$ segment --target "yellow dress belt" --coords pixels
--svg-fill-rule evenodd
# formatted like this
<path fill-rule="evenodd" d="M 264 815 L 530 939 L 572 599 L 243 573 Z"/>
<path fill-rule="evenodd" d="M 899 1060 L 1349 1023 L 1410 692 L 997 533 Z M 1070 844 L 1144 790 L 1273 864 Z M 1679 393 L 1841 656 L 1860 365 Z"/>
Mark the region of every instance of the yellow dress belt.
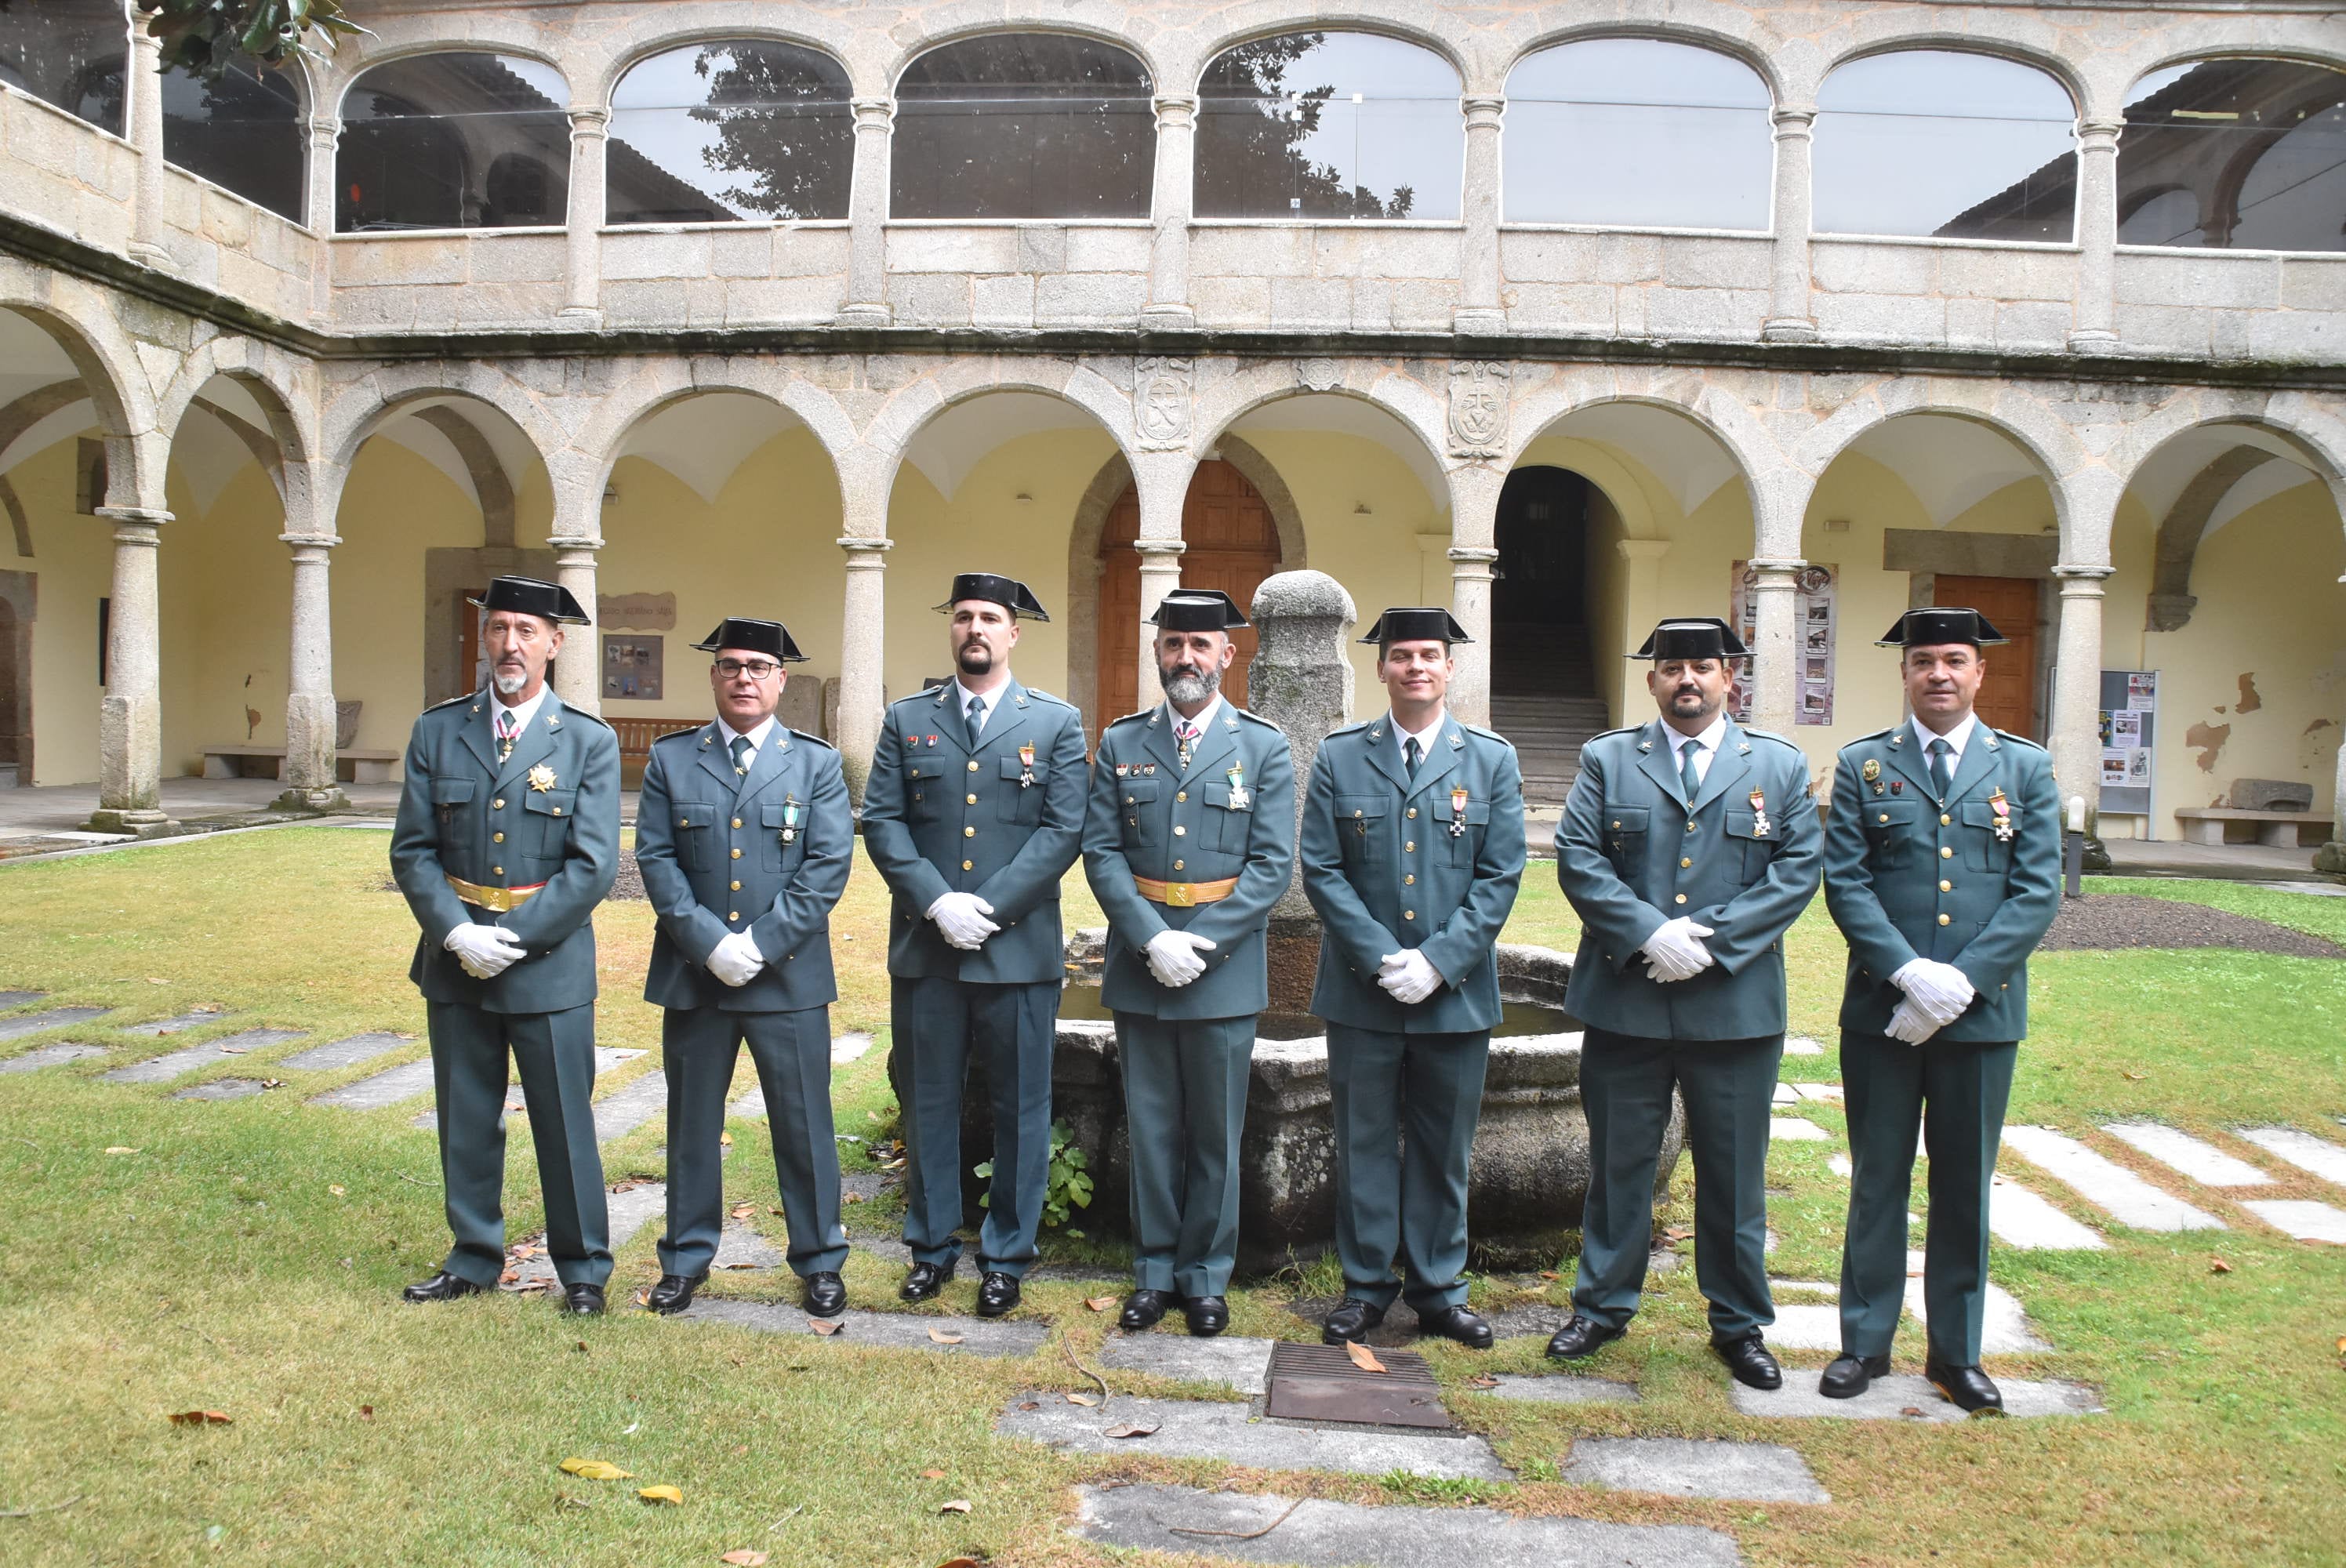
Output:
<path fill-rule="evenodd" d="M 445 880 L 461 901 L 497 912 L 509 912 L 546 886 L 544 882 L 519 887 L 505 888 L 474 884 L 449 874 Z"/>
<path fill-rule="evenodd" d="M 1135 888 L 1144 899 L 1175 908 L 1185 908 L 1220 901 L 1231 895 L 1239 881 L 1236 877 L 1204 882 L 1169 882 L 1135 876 Z"/>

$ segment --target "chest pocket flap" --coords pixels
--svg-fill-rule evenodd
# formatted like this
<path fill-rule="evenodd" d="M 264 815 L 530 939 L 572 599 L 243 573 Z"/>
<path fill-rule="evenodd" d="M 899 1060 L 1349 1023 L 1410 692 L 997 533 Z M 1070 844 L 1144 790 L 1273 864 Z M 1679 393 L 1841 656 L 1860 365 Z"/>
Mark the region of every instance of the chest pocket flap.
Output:
<path fill-rule="evenodd" d="M 705 802 L 678 800 L 673 802 L 676 818 L 676 826 L 679 829 L 704 829 L 710 826 L 720 811 L 716 805 Z"/>
<path fill-rule="evenodd" d="M 551 817 L 569 818 L 575 814 L 576 793 L 576 789 L 555 789 L 544 791 L 530 790 L 524 792 L 523 802 L 525 809 L 530 812 Z"/>
<path fill-rule="evenodd" d="M 1862 823 L 1870 833 L 1885 834 L 1912 826 L 1919 819 L 1921 808 L 1919 802 L 1882 799 L 1878 798 L 1863 802 L 1861 814 Z"/>
<path fill-rule="evenodd" d="M 1159 799 L 1161 781 L 1154 778 L 1127 778 L 1118 781 L 1117 789 L 1120 800 L 1127 805 L 1153 803 Z"/>
<path fill-rule="evenodd" d="M 1747 808 L 1728 809 L 1724 818 L 1724 830 L 1728 836 L 1753 840 L 1760 837 L 1757 831 L 1758 814 Z M 1778 830 L 1776 819 L 1770 816 L 1769 840 L 1772 840 Z"/>
<path fill-rule="evenodd" d="M 1015 783 L 1031 771 L 1038 784 L 1044 776 L 1045 769 L 1042 759 L 1038 757 L 1033 768 L 1029 769 L 1014 749 L 1011 754 L 1000 757 L 998 760 L 998 778 Z"/>
<path fill-rule="evenodd" d="M 1470 827 L 1486 826 L 1490 820 L 1491 807 L 1487 801 L 1470 800 L 1465 807 L 1465 820 Z M 1433 805 L 1431 814 L 1435 820 L 1447 822 L 1454 819 L 1450 797 L 1445 793 L 1439 796 Z"/>
<path fill-rule="evenodd" d="M 909 779 L 933 779 L 943 777 L 944 771 L 942 764 L 933 758 L 915 758 L 908 756 L 903 767 L 903 774 Z"/>
<path fill-rule="evenodd" d="M 791 804 L 786 801 L 764 803 L 760 808 L 761 826 L 777 830 L 790 824 L 788 820 Z M 797 806 L 798 825 L 803 826 L 807 808 L 801 803 Z"/>
<path fill-rule="evenodd" d="M 434 805 L 443 807 L 464 803 L 472 800 L 476 793 L 477 780 L 468 778 L 434 778 L 431 783 L 432 799 Z"/>
<path fill-rule="evenodd" d="M 1968 828 L 1974 828 L 1993 831 L 1997 820 L 1993 806 L 1984 800 L 1968 800 L 1960 803 L 1957 809 L 1962 822 Z M 2017 814 L 2014 809 L 2013 818 L 2007 819 L 2016 823 Z"/>
<path fill-rule="evenodd" d="M 1229 810 L 1233 809 L 1230 804 L 1230 786 L 1225 781 L 1219 782 L 1209 781 L 1200 785 L 1203 801 L 1209 806 Z M 1251 813 L 1252 809 L 1251 789 L 1250 789 L 1248 804 L 1239 809 Z"/>
<path fill-rule="evenodd" d="M 1391 797 L 1384 795 L 1339 795 L 1335 799 L 1335 815 L 1340 827 L 1347 823 L 1367 822 L 1382 819 L 1388 814 L 1391 805 Z"/>
<path fill-rule="evenodd" d="M 1602 809 L 1601 824 L 1606 834 L 1620 835 L 1647 832 L 1649 825 L 1649 807 L 1606 803 Z"/>

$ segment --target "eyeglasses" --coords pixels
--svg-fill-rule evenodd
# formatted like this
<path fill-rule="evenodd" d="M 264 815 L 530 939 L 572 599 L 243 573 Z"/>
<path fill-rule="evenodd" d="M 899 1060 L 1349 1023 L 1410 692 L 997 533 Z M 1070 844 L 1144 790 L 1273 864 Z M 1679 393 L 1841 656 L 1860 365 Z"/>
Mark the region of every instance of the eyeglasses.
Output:
<path fill-rule="evenodd" d="M 746 674 L 753 679 L 762 680 L 775 675 L 782 667 L 776 662 L 761 659 L 747 660 L 721 659 L 715 662 L 715 668 L 724 678 L 732 679 Z"/>

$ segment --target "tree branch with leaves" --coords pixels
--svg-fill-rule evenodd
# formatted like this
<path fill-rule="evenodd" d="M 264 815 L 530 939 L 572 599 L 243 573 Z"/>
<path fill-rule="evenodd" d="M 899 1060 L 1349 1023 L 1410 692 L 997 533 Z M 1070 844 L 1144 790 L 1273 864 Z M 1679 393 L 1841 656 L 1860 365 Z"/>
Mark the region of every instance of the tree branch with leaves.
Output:
<path fill-rule="evenodd" d="M 274 69 L 301 55 L 321 57 L 313 41 L 330 51 L 338 37 L 368 33 L 343 15 L 343 0 L 138 0 L 138 10 L 148 15 L 147 31 L 161 42 L 164 68 L 180 67 L 207 81 L 215 81 L 240 55 Z"/>

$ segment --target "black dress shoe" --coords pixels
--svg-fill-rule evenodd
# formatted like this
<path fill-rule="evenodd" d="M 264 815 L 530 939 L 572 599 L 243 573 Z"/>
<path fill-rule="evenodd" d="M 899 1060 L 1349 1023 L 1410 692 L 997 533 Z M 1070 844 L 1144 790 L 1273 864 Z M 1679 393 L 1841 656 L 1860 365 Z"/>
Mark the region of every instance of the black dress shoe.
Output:
<path fill-rule="evenodd" d="M 847 1298 L 842 1277 L 835 1271 L 819 1271 L 807 1276 L 803 1282 L 803 1305 L 808 1316 L 823 1319 L 836 1318 L 843 1311 Z"/>
<path fill-rule="evenodd" d="M 899 1291 L 900 1298 L 907 1302 L 916 1302 L 933 1298 L 954 1275 L 954 1265 L 949 1263 L 942 1265 L 916 1262 L 911 1268 Z"/>
<path fill-rule="evenodd" d="M 1576 1312 L 1568 1322 L 1550 1339 L 1545 1354 L 1558 1359 L 1576 1359 L 1589 1356 L 1604 1345 L 1623 1336 L 1626 1329 L 1607 1327 Z"/>
<path fill-rule="evenodd" d="M 450 1300 L 485 1291 L 487 1288 L 443 1270 L 425 1280 L 405 1287 L 403 1292 L 403 1300 L 414 1303 L 425 1303 Z"/>
<path fill-rule="evenodd" d="M 1783 1380 L 1780 1363 L 1765 1345 L 1761 1332 L 1755 1330 L 1741 1336 L 1725 1339 L 1714 1338 L 1710 1346 L 1738 1382 L 1755 1389 L 1771 1390 L 1781 1388 Z"/>
<path fill-rule="evenodd" d="M 1229 1317 L 1229 1307 L 1225 1297 L 1216 1295 L 1185 1298 L 1183 1308 L 1191 1336 L 1203 1338 L 1219 1335 L 1228 1326 Z"/>
<path fill-rule="evenodd" d="M 1323 1324 L 1322 1344 L 1332 1346 L 1360 1340 L 1382 1323 L 1385 1315 L 1384 1308 L 1371 1302 L 1355 1298 L 1347 1298 L 1329 1314 Z"/>
<path fill-rule="evenodd" d="M 570 1315 L 580 1316 L 602 1315 L 606 1308 L 605 1288 L 598 1285 L 582 1282 L 566 1287 L 564 1310 Z"/>
<path fill-rule="evenodd" d="M 1819 1390 L 1823 1397 L 1831 1399 L 1848 1399 L 1856 1397 L 1866 1391 L 1872 1379 L 1888 1375 L 1891 1370 L 1891 1359 L 1888 1355 L 1859 1356 L 1845 1352 L 1831 1362 L 1821 1376 Z"/>
<path fill-rule="evenodd" d="M 1136 1289 L 1127 1298 L 1118 1320 L 1118 1329 L 1129 1332 L 1146 1331 L 1159 1322 L 1178 1298 L 1172 1292 L 1150 1289 Z"/>
<path fill-rule="evenodd" d="M 1924 1375 L 1950 1401 L 1967 1413 L 1986 1410 L 2002 1410 L 2004 1407 L 2000 1392 L 1994 1382 L 1977 1367 L 1954 1368 L 1935 1362 L 1926 1362 Z"/>
<path fill-rule="evenodd" d="M 1489 1349 L 1494 1341 L 1494 1330 L 1490 1323 L 1463 1303 L 1419 1314 L 1420 1333 L 1446 1337 L 1474 1349 Z"/>
<path fill-rule="evenodd" d="M 654 1313 L 667 1315 L 681 1312 L 688 1307 L 695 1292 L 707 1280 L 706 1273 L 689 1277 L 665 1273 L 647 1297 L 646 1306 Z"/>
<path fill-rule="evenodd" d="M 999 1318 L 1014 1310 L 1021 1301 L 1021 1287 L 1019 1279 L 1005 1272 L 990 1270 L 984 1274 L 978 1296 L 976 1310 L 981 1318 Z"/>

